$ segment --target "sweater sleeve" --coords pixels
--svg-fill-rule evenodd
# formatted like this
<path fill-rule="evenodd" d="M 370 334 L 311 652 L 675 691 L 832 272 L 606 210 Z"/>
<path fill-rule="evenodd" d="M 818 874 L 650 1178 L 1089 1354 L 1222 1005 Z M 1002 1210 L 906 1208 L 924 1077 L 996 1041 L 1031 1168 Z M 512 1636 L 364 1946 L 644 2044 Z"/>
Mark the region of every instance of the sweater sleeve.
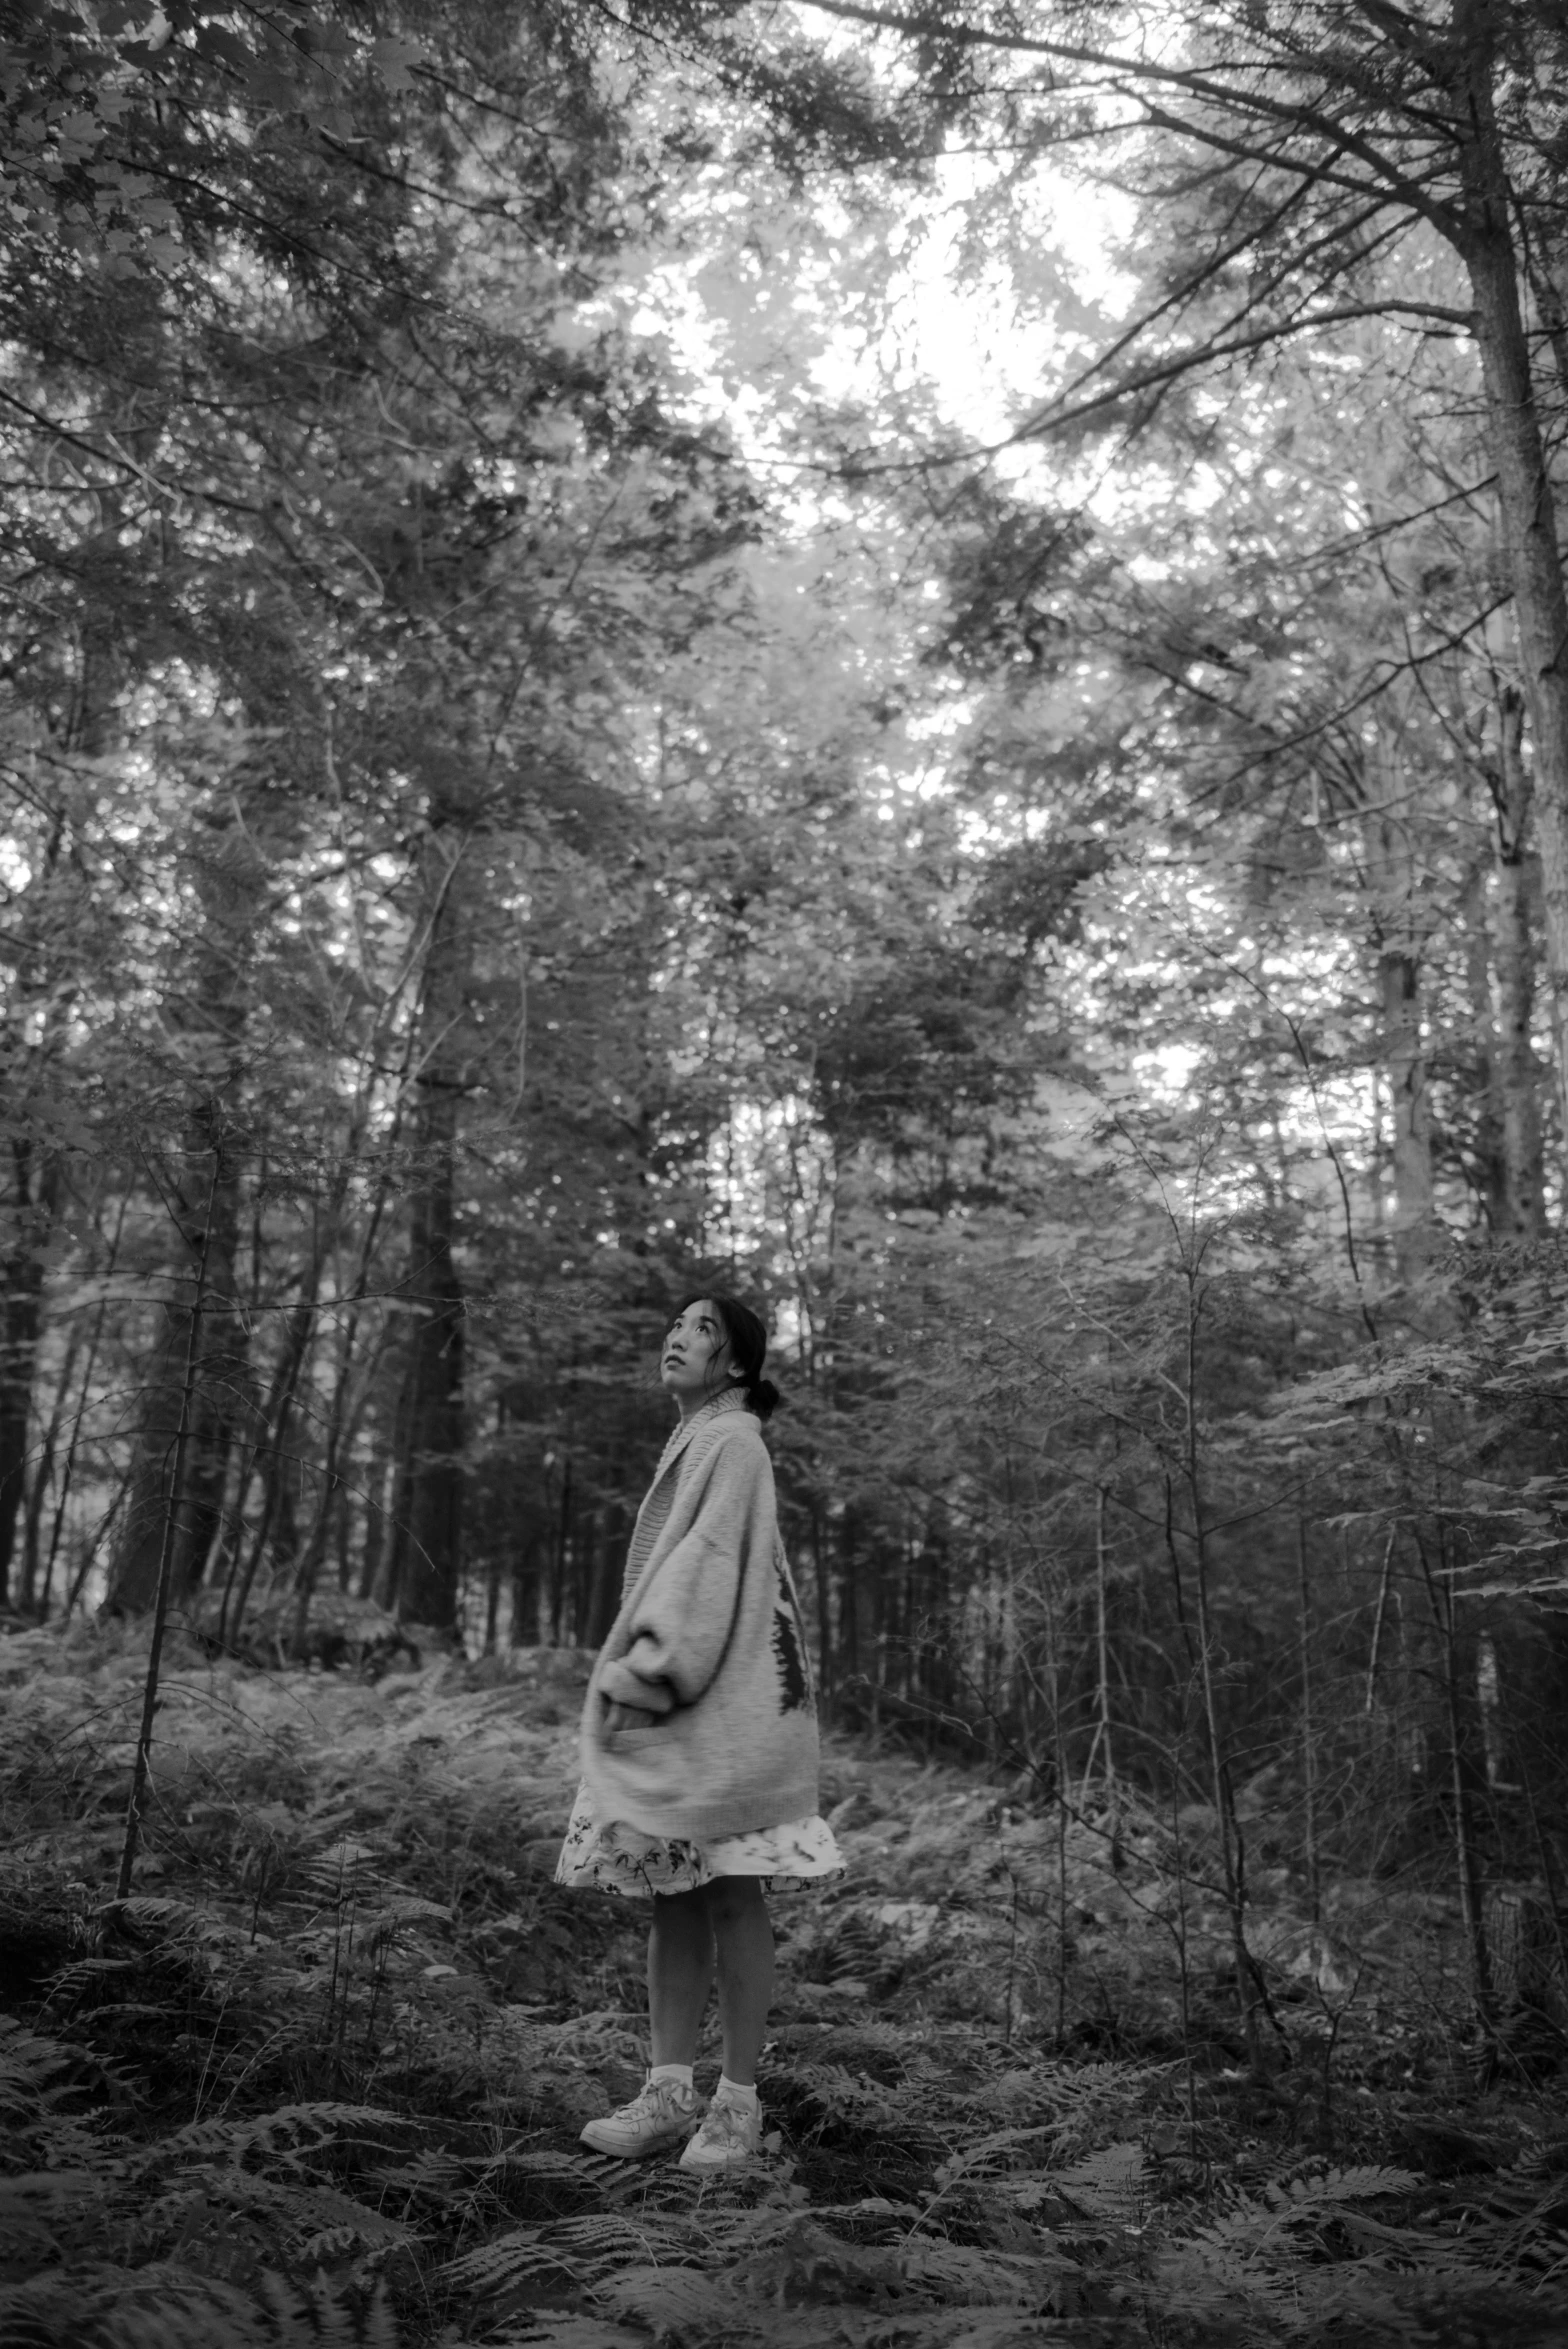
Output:
<path fill-rule="evenodd" d="M 761 1445 L 729 1443 L 720 1447 L 707 1467 L 692 1523 L 655 1572 L 628 1624 L 628 1645 L 620 1658 L 601 1666 L 598 1685 L 605 1699 L 660 1716 L 697 1701 L 715 1676 L 732 1634 L 744 1562 L 757 1554 L 758 1518 L 766 1503 L 772 1468 Z"/>

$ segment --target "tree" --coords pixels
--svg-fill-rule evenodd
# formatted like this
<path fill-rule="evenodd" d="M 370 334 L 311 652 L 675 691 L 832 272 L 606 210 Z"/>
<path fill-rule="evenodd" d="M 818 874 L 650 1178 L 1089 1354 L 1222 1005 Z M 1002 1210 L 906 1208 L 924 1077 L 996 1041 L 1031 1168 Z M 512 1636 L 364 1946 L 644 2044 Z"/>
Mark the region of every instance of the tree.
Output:
<path fill-rule="evenodd" d="M 1017 427 L 1018 442 L 1070 431 L 1140 431 L 1184 378 L 1248 363 L 1260 352 L 1371 316 L 1408 321 L 1414 335 L 1475 336 L 1528 711 L 1544 880 L 1543 913 L 1559 1117 L 1568 1106 L 1568 680 L 1559 657 L 1568 618 L 1547 441 L 1556 388 L 1535 369 L 1527 317 L 1534 304 L 1544 327 L 1561 309 L 1553 275 L 1564 240 L 1561 184 L 1543 131 L 1562 61 L 1556 14 L 1532 1 L 1455 0 L 1445 9 L 1273 0 L 1225 11 L 1176 11 L 1170 44 L 1151 47 L 1135 12 L 1043 8 L 1025 24 L 975 11 L 912 12 L 820 0 L 821 13 L 876 29 L 911 49 L 940 107 L 961 59 L 970 119 L 998 128 L 1024 168 L 1046 156 L 1109 149 L 1108 177 L 1139 200 L 1160 261 L 1143 309 Z M 1462 266 L 1470 305 L 1389 284 L 1390 256 L 1423 255 L 1435 240 Z M 1039 77 L 1017 82 L 1019 60 Z"/>

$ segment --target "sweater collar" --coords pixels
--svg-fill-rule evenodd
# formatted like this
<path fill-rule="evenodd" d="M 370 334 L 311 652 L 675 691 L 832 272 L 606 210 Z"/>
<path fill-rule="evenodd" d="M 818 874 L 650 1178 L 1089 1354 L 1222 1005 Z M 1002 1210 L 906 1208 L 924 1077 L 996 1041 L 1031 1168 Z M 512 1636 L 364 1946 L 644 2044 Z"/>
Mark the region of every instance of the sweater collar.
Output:
<path fill-rule="evenodd" d="M 666 1444 L 652 1481 L 656 1484 L 697 1432 L 718 1417 L 746 1407 L 743 1389 L 736 1386 L 720 1392 L 687 1419 L 678 1422 Z"/>

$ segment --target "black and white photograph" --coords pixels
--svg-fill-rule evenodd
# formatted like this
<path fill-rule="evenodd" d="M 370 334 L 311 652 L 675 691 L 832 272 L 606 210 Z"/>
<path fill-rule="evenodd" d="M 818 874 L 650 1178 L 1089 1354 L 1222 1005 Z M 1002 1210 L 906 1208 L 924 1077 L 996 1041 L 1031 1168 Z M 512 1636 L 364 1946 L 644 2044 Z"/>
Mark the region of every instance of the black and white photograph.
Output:
<path fill-rule="evenodd" d="M 1513 0 L 0 0 L 0 2349 L 1568 2349 L 1568 4 Z"/>

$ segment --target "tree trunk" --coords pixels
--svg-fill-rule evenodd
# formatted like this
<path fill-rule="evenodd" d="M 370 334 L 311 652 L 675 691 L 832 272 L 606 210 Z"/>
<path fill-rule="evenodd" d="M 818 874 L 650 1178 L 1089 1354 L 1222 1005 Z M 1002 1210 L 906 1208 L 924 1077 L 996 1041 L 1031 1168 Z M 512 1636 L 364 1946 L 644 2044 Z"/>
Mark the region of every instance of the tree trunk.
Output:
<path fill-rule="evenodd" d="M 453 1250 L 459 1104 L 468 1083 L 467 928 L 456 880 L 466 842 L 434 814 L 424 853 L 430 929 L 420 1014 L 421 1057 L 415 1078 L 415 1153 L 408 1271 L 402 1290 L 411 1327 L 397 1427 L 397 1478 L 391 1535 L 390 1583 L 400 1615 L 443 1630 L 458 1623 L 464 1414 L 463 1381 L 464 1299 Z"/>
<path fill-rule="evenodd" d="M 1473 297 L 1503 535 L 1523 666 L 1524 693 L 1531 723 L 1536 813 L 1543 879 L 1544 923 L 1553 1068 L 1564 1132 L 1568 1134 L 1568 610 L 1553 495 L 1522 310 L 1505 160 L 1492 93 L 1498 21 L 1487 0 L 1455 0 L 1453 30 L 1465 77 L 1456 93 L 1466 118 L 1460 150 L 1467 210 L 1456 242 L 1467 271 Z"/>
<path fill-rule="evenodd" d="M 1479 2029 L 1489 2044 L 1495 2037 L 1496 2005 L 1485 1919 L 1485 1889 L 1478 1820 L 1485 1792 L 1485 1780 L 1478 1753 L 1477 1644 L 1475 1632 L 1461 1621 L 1451 1577 L 1435 1575 L 1420 1533 L 1416 1534 L 1434 1627 L 1440 1648 L 1448 1743 L 1449 1779 L 1457 1885 L 1469 1952 L 1473 2009 Z"/>
<path fill-rule="evenodd" d="M 508 1626 L 508 1641 L 512 1648 L 539 1645 L 539 1605 L 541 1545 L 537 1538 L 530 1536 L 520 1543 L 514 1559 L 511 1587 Z"/>
<path fill-rule="evenodd" d="M 182 1182 L 171 1182 L 172 1208 L 192 1287 L 165 1303 L 156 1355 L 145 1392 L 128 1503 L 110 1574 L 106 1607 L 113 1613 L 143 1613 L 153 1606 L 159 1584 L 166 1518 L 173 1504 L 173 1463 L 178 1429 L 184 1424 L 184 1466 L 168 1581 L 171 1602 L 179 1605 L 197 1585 L 222 1522 L 224 1487 L 245 1372 L 244 1343 L 235 1306 L 240 1156 L 220 1101 L 204 1102 L 192 1122 L 189 1197 Z M 189 1359 L 196 1266 L 205 1263 L 208 1309 L 201 1317 L 192 1387 L 187 1398 L 181 1366 Z M 212 1171 L 204 1187 L 203 1166 Z"/>
<path fill-rule="evenodd" d="M 1383 790 L 1381 804 L 1369 810 L 1365 827 L 1377 934 L 1377 972 L 1380 1021 L 1379 1054 L 1387 1081 L 1391 1111 L 1391 1148 L 1395 1200 L 1390 1229 L 1397 1271 L 1402 1281 L 1416 1279 L 1431 1261 L 1437 1236 L 1428 1090 L 1428 1067 L 1422 1031 L 1421 944 L 1416 909 L 1416 874 L 1405 824 L 1390 813 L 1393 791 Z"/>
<path fill-rule="evenodd" d="M 378 1361 L 375 1353 L 353 1393 L 356 1345 L 361 1311 L 356 1304 L 350 1311 L 342 1333 L 331 1404 L 325 1416 L 325 1436 L 316 1506 L 311 1527 L 296 1573 L 293 1651 L 301 1656 L 307 1652 L 308 1615 L 335 1525 L 339 1530 L 339 1589 L 349 1589 L 347 1511 L 344 1465 L 350 1459 L 374 1387 Z"/>
<path fill-rule="evenodd" d="M 452 1251 L 457 1095 L 428 1087 L 417 1121 L 424 1163 L 411 1206 L 410 1258 L 404 1293 L 411 1301 L 411 1331 L 397 1426 L 397 1481 L 392 1515 L 390 1577 L 399 1615 L 442 1629 L 457 1622 L 463 1434 L 463 1296 Z"/>
<path fill-rule="evenodd" d="M 1534 1001 L 1534 955 L 1524 843 L 1531 798 L 1530 777 L 1522 756 L 1523 698 L 1509 686 L 1499 700 L 1499 761 L 1491 782 L 1496 812 L 1494 913 L 1491 944 L 1495 977 L 1497 1049 L 1492 1070 L 1500 1160 L 1493 1228 L 1503 1237 L 1541 1238 L 1545 1230 L 1539 1074 L 1531 1036 Z"/>
<path fill-rule="evenodd" d="M 1264 2012 L 1262 1978 L 1246 1938 L 1246 1854 L 1218 1701 L 1218 1652 L 1211 1605 L 1206 1511 L 1200 1446 L 1197 1379 L 1199 1332 L 1205 1294 L 1197 1268 L 1186 1268 L 1184 1471 L 1192 1520 L 1190 1536 L 1198 1634 L 1198 1676 L 1224 1889 L 1236 1975 L 1238 2005 L 1250 2070 L 1256 2078 L 1263 2069 L 1262 2025 Z"/>
<path fill-rule="evenodd" d="M 188 1180 L 169 1176 L 170 1211 L 185 1255 L 178 1276 L 188 1286 L 167 1300 L 143 1403 L 129 1506 L 111 1570 L 107 1607 L 116 1612 L 141 1613 L 152 1605 L 158 1584 L 175 1433 L 183 1418 L 185 1465 L 169 1586 L 172 1603 L 179 1604 L 200 1581 L 223 1521 L 225 1489 L 236 1430 L 248 1401 L 248 1345 L 238 1305 L 237 1267 L 244 1136 L 234 1114 L 250 1007 L 250 945 L 263 900 L 260 885 L 265 870 L 242 816 L 227 807 L 208 818 L 187 859 L 203 913 L 184 988 L 169 1001 L 168 1016 L 187 1060 L 223 1072 L 191 1101 L 183 1141 Z M 196 1264 L 205 1266 L 205 1307 L 188 1403 L 184 1381 Z"/>
<path fill-rule="evenodd" d="M 385 1576 L 387 1519 L 387 1489 L 391 1465 L 386 1451 L 384 1435 L 379 1426 L 373 1431 L 365 1477 L 364 1533 L 356 1593 L 362 1599 L 384 1604 L 387 1596 Z"/>
<path fill-rule="evenodd" d="M 43 1269 L 41 1241 L 47 1214 L 35 1176 L 33 1144 L 21 1135 L 12 1140 L 13 1190 L 10 1243 L 0 1267 L 5 1292 L 0 1309 L 0 1604 L 8 1597 L 11 1568 L 27 1485 L 28 1431 L 39 1336 Z"/>
<path fill-rule="evenodd" d="M 53 1404 L 44 1430 L 27 1499 L 20 1596 L 21 1612 L 43 1616 L 47 1611 L 47 1576 L 42 1594 L 37 1587 L 42 1548 L 42 1526 L 80 1346 L 80 1323 L 73 1320 L 56 1386 Z"/>

